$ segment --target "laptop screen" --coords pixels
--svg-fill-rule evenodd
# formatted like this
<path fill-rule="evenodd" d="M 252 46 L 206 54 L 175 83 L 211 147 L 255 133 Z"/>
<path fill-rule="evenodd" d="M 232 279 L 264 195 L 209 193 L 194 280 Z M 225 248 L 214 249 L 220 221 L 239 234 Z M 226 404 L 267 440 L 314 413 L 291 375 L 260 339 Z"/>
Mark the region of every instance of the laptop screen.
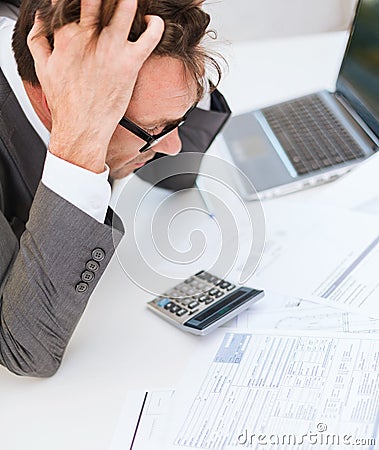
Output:
<path fill-rule="evenodd" d="M 358 113 L 379 139 L 379 0 L 362 0 L 358 8 L 347 51 L 346 51 L 337 82 L 337 92 L 343 95 L 343 96 Z"/>

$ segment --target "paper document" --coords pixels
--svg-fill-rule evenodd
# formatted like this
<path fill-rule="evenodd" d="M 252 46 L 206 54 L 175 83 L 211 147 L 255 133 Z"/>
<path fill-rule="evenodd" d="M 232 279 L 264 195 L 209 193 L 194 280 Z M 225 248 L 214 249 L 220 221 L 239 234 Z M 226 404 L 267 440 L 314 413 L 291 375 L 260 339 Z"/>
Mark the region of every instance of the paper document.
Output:
<path fill-rule="evenodd" d="M 263 448 L 287 448 L 288 440 L 292 447 L 302 449 L 331 449 L 350 448 L 360 442 L 360 448 L 374 449 L 378 438 L 379 378 L 379 338 L 354 335 L 336 335 L 322 336 L 309 333 L 295 334 L 273 333 L 253 333 L 234 330 L 217 336 L 213 345 L 202 349 L 188 375 L 176 392 L 174 413 L 170 419 L 171 443 L 164 448 L 203 449 Z"/>
<path fill-rule="evenodd" d="M 379 319 L 370 318 L 365 315 L 342 310 L 338 308 L 328 306 L 314 302 L 299 299 L 284 297 L 277 294 L 266 291 L 264 300 L 252 306 L 237 316 L 233 321 L 233 326 L 237 328 L 248 329 L 252 331 L 259 330 L 275 329 L 282 330 L 326 330 L 332 332 L 367 333 L 377 333 L 379 336 Z M 274 307 L 282 302 L 282 306 Z"/>
<path fill-rule="evenodd" d="M 174 390 L 170 389 L 164 390 L 158 390 L 138 391 L 130 391 L 127 396 L 111 445 L 110 450 L 158 450 L 166 436 L 166 429 L 168 422 L 168 414 L 171 407 L 174 394 Z"/>
<path fill-rule="evenodd" d="M 275 235 L 275 242 L 267 248 L 257 272 L 249 281 L 249 285 L 292 296 L 308 299 L 321 299 L 326 303 L 352 311 L 363 313 L 372 317 L 379 318 L 379 279 L 377 271 L 379 264 L 379 225 L 378 218 L 362 214 L 330 208 L 309 208 L 309 215 L 312 215 L 311 209 L 316 210 L 311 220 L 303 221 L 290 218 L 276 224 L 277 229 L 269 230 L 268 237 Z M 280 240 L 280 226 L 284 231 Z M 302 213 L 306 214 L 307 209 L 301 209 Z M 290 226 L 287 222 L 292 222 Z"/>
<path fill-rule="evenodd" d="M 378 187 L 379 165 L 379 154 L 376 154 L 360 164 L 352 171 L 340 179 L 328 185 L 318 196 L 318 200 L 327 203 L 335 204 L 349 209 L 374 215 L 379 215 L 379 191 Z"/>

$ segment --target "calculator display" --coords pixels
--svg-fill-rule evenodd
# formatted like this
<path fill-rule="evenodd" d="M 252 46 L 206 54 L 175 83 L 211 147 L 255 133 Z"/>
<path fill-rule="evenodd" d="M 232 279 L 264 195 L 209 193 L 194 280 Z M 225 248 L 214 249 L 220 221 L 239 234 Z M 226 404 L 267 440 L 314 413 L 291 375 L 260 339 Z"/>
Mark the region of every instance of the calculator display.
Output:
<path fill-rule="evenodd" d="M 194 328 L 200 330 L 204 329 L 244 303 L 248 301 L 253 297 L 261 292 L 246 287 L 242 287 L 236 291 L 195 316 L 183 324 L 184 326 Z"/>

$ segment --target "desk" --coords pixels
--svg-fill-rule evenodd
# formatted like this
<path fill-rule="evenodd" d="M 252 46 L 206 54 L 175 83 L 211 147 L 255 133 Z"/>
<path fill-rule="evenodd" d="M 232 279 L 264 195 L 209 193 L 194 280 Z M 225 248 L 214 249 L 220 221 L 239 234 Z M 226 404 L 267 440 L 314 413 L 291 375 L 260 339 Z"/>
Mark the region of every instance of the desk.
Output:
<path fill-rule="evenodd" d="M 73 337 L 59 372 L 52 379 L 40 380 L 15 377 L 4 369 L 0 369 L 0 445 L 3 450 L 104 450 L 108 448 L 128 389 L 155 387 L 173 387 L 185 368 L 192 350 L 204 339 L 183 333 L 162 321 L 145 308 L 149 295 L 135 286 L 125 275 L 118 261 L 114 258 L 96 289 Z M 293 96 L 333 86 L 347 37 L 345 33 L 327 34 L 261 42 L 247 42 L 228 48 L 230 72 L 221 87 L 235 112 L 241 112 Z M 297 198 L 307 198 L 314 193 L 310 191 L 296 194 Z"/>

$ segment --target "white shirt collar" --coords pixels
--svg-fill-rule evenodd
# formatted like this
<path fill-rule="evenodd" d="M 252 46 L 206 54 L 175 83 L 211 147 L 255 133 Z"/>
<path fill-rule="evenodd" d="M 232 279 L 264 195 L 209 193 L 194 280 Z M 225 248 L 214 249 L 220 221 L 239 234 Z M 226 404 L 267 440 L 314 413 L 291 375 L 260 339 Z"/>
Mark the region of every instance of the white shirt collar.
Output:
<path fill-rule="evenodd" d="M 1 44 L 0 49 L 0 67 L 28 120 L 47 147 L 50 139 L 50 134 L 37 115 L 27 95 L 20 77 L 17 71 L 17 67 L 11 45 L 11 42 L 15 21 L 5 17 L 0 17 L 0 40 Z"/>

